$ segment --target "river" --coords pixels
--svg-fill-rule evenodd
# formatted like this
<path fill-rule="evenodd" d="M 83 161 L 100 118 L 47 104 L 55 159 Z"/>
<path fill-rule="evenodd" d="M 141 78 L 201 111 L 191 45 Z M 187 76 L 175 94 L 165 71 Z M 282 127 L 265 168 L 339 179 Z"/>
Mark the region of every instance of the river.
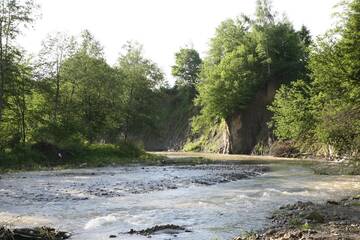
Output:
<path fill-rule="evenodd" d="M 225 164 L 199 166 L 130 166 L 124 167 L 16 173 L 2 175 L 0 181 L 0 223 L 16 227 L 48 225 L 73 233 L 72 239 L 87 240 L 109 239 L 109 235 L 115 235 L 120 239 L 148 239 L 142 236 L 124 234 L 131 229 L 139 230 L 159 224 L 174 224 L 184 226 L 191 231 L 173 235 L 163 234 L 154 235 L 151 239 L 229 239 L 246 231 L 261 229 L 269 223 L 269 215 L 281 205 L 300 201 L 309 201 L 321 202 L 327 199 L 339 199 L 360 190 L 360 178 L 347 176 L 322 176 L 314 175 L 312 170 L 304 166 L 284 164 L 268 164 L 269 170 L 261 165 L 255 166 Z"/>

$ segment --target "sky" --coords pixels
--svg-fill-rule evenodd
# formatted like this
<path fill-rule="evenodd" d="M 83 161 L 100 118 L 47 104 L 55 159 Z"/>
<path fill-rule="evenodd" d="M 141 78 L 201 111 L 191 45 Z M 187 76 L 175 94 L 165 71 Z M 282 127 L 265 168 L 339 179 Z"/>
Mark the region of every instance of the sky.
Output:
<path fill-rule="evenodd" d="M 35 23 L 33 28 L 26 30 L 19 40 L 20 45 L 34 55 L 41 49 L 41 42 L 49 34 L 57 32 L 63 32 L 73 35 L 78 35 L 82 30 L 89 29 L 104 47 L 105 54 L 109 64 L 115 64 L 123 45 L 129 40 L 133 40 L 142 44 L 144 48 L 144 55 L 156 62 L 163 71 L 171 84 L 174 80 L 171 75 L 171 67 L 175 61 L 174 55 L 181 47 L 192 46 L 200 53 L 201 57 L 205 58 L 210 38 L 214 35 L 216 27 L 224 20 L 238 16 L 243 13 L 250 16 L 254 13 L 256 0 L 35 0 L 40 6 L 41 17 Z M 273 7 L 281 16 L 284 12 L 287 17 L 294 25 L 297 30 L 304 24 L 310 29 L 312 35 L 316 36 L 323 33 L 332 26 L 334 20 L 331 16 L 334 11 L 333 6 L 340 0 L 273 0 Z"/>

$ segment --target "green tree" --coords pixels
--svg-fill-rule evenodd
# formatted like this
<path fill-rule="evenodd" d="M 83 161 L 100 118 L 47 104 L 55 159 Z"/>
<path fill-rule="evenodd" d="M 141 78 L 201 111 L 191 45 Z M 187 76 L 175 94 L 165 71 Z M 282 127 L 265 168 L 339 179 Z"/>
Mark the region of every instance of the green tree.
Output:
<path fill-rule="evenodd" d="M 310 100 L 312 95 L 311 90 L 311 86 L 302 80 L 294 81 L 289 85 L 282 85 L 278 91 L 272 104 L 269 108 L 274 113 L 271 124 L 276 126 L 274 132 L 277 137 L 282 140 L 293 140 L 305 143 L 313 140 L 314 133 L 314 129 L 316 125 L 315 120 L 312 114 L 312 106 Z"/>
<path fill-rule="evenodd" d="M 130 134 L 137 134 L 143 132 L 148 128 L 153 126 L 156 119 L 154 115 L 157 111 L 154 107 L 154 93 L 165 84 L 163 74 L 156 64 L 150 60 L 143 57 L 142 52 L 142 46 L 136 43 L 130 42 L 124 46 L 124 53 L 119 57 L 117 69 L 124 78 L 123 83 L 123 89 L 122 93 L 124 121 L 123 130 L 123 134 L 126 141 Z"/>
<path fill-rule="evenodd" d="M 82 36 L 80 47 L 72 56 L 65 60 L 61 68 L 61 77 L 64 81 L 62 92 L 63 92 L 63 122 L 66 126 L 73 125 L 80 129 L 85 139 L 91 143 L 97 140 L 100 140 L 103 135 L 106 128 L 106 117 L 109 112 L 109 99 L 108 91 L 110 91 L 112 81 L 114 81 L 114 70 L 108 65 L 103 57 L 102 49 L 99 44 L 89 32 L 85 31 Z"/>
<path fill-rule="evenodd" d="M 219 27 L 217 27 L 215 35 L 210 42 L 209 57 L 205 60 L 206 64 L 217 65 L 225 55 L 233 51 L 241 44 L 244 39 L 246 34 L 249 29 L 249 19 L 245 17 L 242 18 L 238 18 L 234 20 L 233 19 L 229 19 L 222 22 Z"/>
<path fill-rule="evenodd" d="M 196 100 L 197 105 L 201 107 L 200 115 L 195 118 L 194 125 L 194 129 L 200 130 L 202 125 L 207 127 L 211 123 L 229 119 L 235 114 L 245 109 L 254 98 L 258 90 L 270 81 L 283 82 L 290 82 L 298 78 L 304 69 L 305 64 L 302 60 L 305 51 L 305 47 L 298 34 L 290 23 L 286 20 L 279 21 L 271 10 L 271 6 L 269 1 L 258 1 L 256 16 L 254 20 L 248 17 L 243 17 L 236 20 L 228 20 L 221 24 L 217 30 L 216 35 L 211 41 L 208 59 L 205 59 L 202 74 L 202 81 L 198 86 L 198 90 L 199 94 Z"/>
<path fill-rule="evenodd" d="M 172 74 L 176 79 L 176 86 L 189 86 L 194 87 L 199 81 L 199 77 L 201 66 L 202 61 L 199 54 L 195 49 L 189 48 L 183 48 L 175 54 L 175 64 L 172 68 Z"/>
<path fill-rule="evenodd" d="M 23 2 L 18 0 L 1 0 L 0 3 L 0 121 L 2 121 L 2 115 L 5 108 L 8 95 L 8 84 L 13 80 L 15 68 L 17 67 L 16 58 L 21 54 L 16 47 L 15 44 L 16 37 L 21 33 L 21 28 L 30 24 L 34 21 L 33 11 L 36 7 L 33 1 L 27 1 Z"/>
<path fill-rule="evenodd" d="M 29 128 L 27 123 L 30 121 L 28 112 L 28 108 L 30 100 L 32 96 L 32 85 L 33 85 L 31 68 L 29 67 L 29 63 L 21 60 L 20 59 L 16 66 L 16 69 L 13 76 L 11 77 L 12 81 L 7 84 L 7 90 L 12 94 L 7 96 L 7 101 L 5 110 L 3 112 L 3 120 L 0 124 L 0 135 L 1 139 L 0 144 L 0 149 L 8 147 L 14 147 L 20 143 L 25 144 L 28 138 L 27 132 Z"/>
<path fill-rule="evenodd" d="M 57 122 L 58 113 L 61 109 L 60 110 L 61 98 L 62 81 L 61 72 L 61 68 L 65 60 L 75 54 L 76 48 L 76 43 L 75 38 L 59 32 L 49 36 L 42 42 L 42 48 L 39 53 L 37 63 L 36 74 L 35 74 L 38 80 L 45 82 L 47 86 L 44 92 L 48 99 L 50 103 L 54 103 L 48 107 L 50 107 L 49 114 L 52 121 L 56 124 Z"/>
<path fill-rule="evenodd" d="M 271 110 L 274 112 L 275 133 L 281 138 L 290 139 L 300 144 L 310 141 L 312 148 L 331 157 L 344 154 L 355 155 L 359 153 L 360 141 L 360 77 L 359 73 L 360 61 L 360 0 L 353 0 L 345 6 L 345 11 L 340 14 L 342 16 L 340 24 L 313 43 L 309 57 L 309 69 L 310 77 L 306 84 L 302 82 L 283 88 L 278 92 Z"/>
<path fill-rule="evenodd" d="M 22 29 L 28 25 L 32 24 L 34 20 L 34 10 L 36 7 L 33 1 L 2 0 L 0 3 L 0 151 L 7 147 L 15 146 L 21 142 L 24 143 L 26 139 L 26 108 L 29 91 L 31 71 L 28 62 L 24 61 L 24 53 L 17 48 L 16 39 Z"/>
<path fill-rule="evenodd" d="M 360 64 L 360 41 L 359 37 L 360 33 L 360 0 L 355 0 L 347 4 L 347 9 L 342 14 L 346 16 L 342 21 L 340 27 L 332 30 L 315 44 L 313 51 L 311 55 L 310 68 L 312 73 L 313 85 L 315 94 L 312 100 L 317 110 L 315 115 L 319 123 L 317 127 L 317 140 L 322 143 L 332 146 L 335 150 L 335 154 L 354 153 L 358 152 L 360 139 L 360 130 L 359 126 L 360 116 L 360 76 L 359 72 Z"/>

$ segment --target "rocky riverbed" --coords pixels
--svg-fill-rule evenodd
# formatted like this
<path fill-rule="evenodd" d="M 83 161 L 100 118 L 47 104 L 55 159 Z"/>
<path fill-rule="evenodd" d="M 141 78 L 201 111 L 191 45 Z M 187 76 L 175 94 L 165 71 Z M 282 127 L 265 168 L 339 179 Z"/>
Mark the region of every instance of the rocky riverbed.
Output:
<path fill-rule="evenodd" d="M 331 240 L 360 240 L 360 195 L 356 195 L 356 196 L 345 198 L 339 201 L 329 200 L 325 203 L 321 204 L 316 204 L 312 202 L 302 202 L 300 201 L 294 204 L 290 204 L 280 207 L 271 217 L 272 226 L 265 230 L 263 230 L 258 233 L 249 233 L 242 237 L 237 237 L 233 240 L 320 240 L 324 239 Z"/>
<path fill-rule="evenodd" d="M 2 226 L 4 227 L 0 227 L 0 239 L 3 240 L 63 240 L 71 238 L 71 234 L 66 232 L 58 231 L 53 228 L 46 227 L 26 228 L 10 228 L 6 227 Z"/>
<path fill-rule="evenodd" d="M 11 173 L 2 175 L 0 181 L 0 225 L 8 226 L 12 229 L 33 229 L 44 226 L 72 233 L 72 239 L 81 240 L 106 240 L 110 237 L 120 239 L 143 240 L 150 236 L 154 240 L 177 239 L 188 240 L 231 239 L 235 236 L 253 230 L 257 231 L 267 225 L 271 220 L 267 219 L 275 208 L 300 201 L 305 202 L 311 201 L 316 205 L 328 199 L 339 201 L 345 196 L 352 194 L 356 189 L 360 189 L 360 178 L 347 176 L 316 176 L 311 169 L 303 166 L 282 164 L 258 165 L 233 164 L 182 166 L 134 166 L 40 172 Z"/>

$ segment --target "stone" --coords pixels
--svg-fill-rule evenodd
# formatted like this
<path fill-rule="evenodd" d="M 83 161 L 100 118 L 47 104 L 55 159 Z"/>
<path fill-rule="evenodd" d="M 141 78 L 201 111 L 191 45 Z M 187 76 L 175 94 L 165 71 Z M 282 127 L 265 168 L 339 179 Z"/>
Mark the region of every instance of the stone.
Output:
<path fill-rule="evenodd" d="M 339 202 L 331 200 L 329 200 L 328 199 L 327 204 L 334 205 L 339 205 Z"/>
<path fill-rule="evenodd" d="M 325 219 L 324 218 L 320 213 L 316 211 L 313 211 L 309 213 L 305 218 L 306 219 L 313 221 L 311 222 L 319 223 L 323 223 Z"/>

